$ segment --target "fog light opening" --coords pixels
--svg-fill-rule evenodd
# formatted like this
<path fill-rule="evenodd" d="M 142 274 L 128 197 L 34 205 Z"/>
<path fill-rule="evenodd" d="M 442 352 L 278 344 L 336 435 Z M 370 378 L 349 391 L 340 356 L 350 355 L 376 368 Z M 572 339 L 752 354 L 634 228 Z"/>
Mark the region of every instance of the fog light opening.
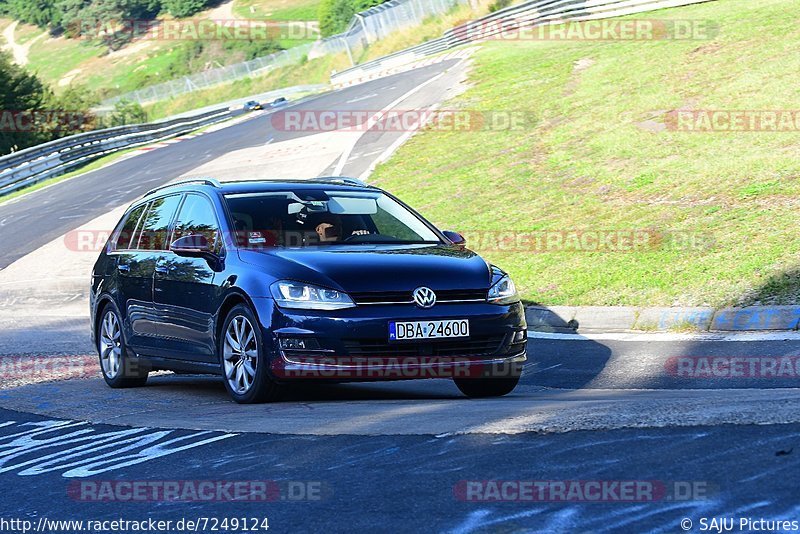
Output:
<path fill-rule="evenodd" d="M 320 346 L 318 342 L 315 338 L 288 337 L 284 338 L 280 338 L 279 343 L 282 350 L 319 350 Z"/>

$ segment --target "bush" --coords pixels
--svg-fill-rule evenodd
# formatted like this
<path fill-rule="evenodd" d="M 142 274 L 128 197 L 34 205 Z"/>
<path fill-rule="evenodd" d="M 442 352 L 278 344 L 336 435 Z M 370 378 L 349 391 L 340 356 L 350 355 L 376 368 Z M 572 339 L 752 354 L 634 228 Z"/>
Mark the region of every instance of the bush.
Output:
<path fill-rule="evenodd" d="M 489 6 L 489 12 L 492 13 L 500 10 L 510 6 L 513 0 L 497 0 Z"/>
<path fill-rule="evenodd" d="M 207 1 L 205 0 L 162 0 L 162 7 L 173 16 L 179 18 L 187 17 L 193 15 L 206 7 Z"/>
<path fill-rule="evenodd" d="M 133 124 L 139 124 L 147 122 L 147 114 L 139 103 L 122 100 L 116 104 L 114 110 L 108 117 L 106 122 L 109 127 Z"/>
<path fill-rule="evenodd" d="M 327 37 L 341 32 L 345 30 L 355 14 L 380 4 L 386 0 L 322 0 L 318 8 L 318 17 L 322 36 Z"/>

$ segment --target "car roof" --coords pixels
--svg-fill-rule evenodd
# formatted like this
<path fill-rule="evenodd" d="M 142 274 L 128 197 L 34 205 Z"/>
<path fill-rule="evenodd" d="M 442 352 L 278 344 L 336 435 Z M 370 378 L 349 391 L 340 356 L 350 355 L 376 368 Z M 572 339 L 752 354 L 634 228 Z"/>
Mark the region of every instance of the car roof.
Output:
<path fill-rule="evenodd" d="M 158 187 L 147 192 L 144 197 L 157 193 L 172 191 L 203 191 L 219 193 L 224 195 L 284 191 L 318 190 L 323 187 L 327 190 L 360 191 L 368 190 L 379 191 L 381 190 L 356 179 L 344 177 L 321 177 L 319 178 L 303 180 L 299 179 L 291 180 L 243 180 L 219 182 L 213 179 L 207 178 L 194 179 Z"/>

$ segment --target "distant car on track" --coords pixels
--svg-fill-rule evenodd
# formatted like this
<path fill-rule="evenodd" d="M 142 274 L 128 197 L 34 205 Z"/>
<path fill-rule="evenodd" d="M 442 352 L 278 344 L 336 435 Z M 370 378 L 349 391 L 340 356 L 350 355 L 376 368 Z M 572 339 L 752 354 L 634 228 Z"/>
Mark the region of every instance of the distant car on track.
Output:
<path fill-rule="evenodd" d="M 276 107 L 280 107 L 285 105 L 288 104 L 288 100 L 284 97 L 279 97 L 274 100 L 274 101 L 270 103 L 270 107 L 274 108 Z"/>
<path fill-rule="evenodd" d="M 263 109 L 263 108 L 262 104 L 256 101 L 247 101 L 243 106 L 243 110 L 247 112 L 248 111 L 259 110 Z"/>
<path fill-rule="evenodd" d="M 351 381 L 420 378 L 452 378 L 463 393 L 471 397 L 498 396 L 511 392 L 517 385 L 526 356 L 526 324 L 523 306 L 509 275 L 466 248 L 464 239 L 457 233 L 438 230 L 415 211 L 385 191 L 350 178 L 323 178 L 310 181 L 249 181 L 221 183 L 211 180 L 197 180 L 156 188 L 131 205 L 112 234 L 93 268 L 91 294 L 92 333 L 104 378 L 111 387 L 143 386 L 152 370 L 221 374 L 229 394 L 240 404 L 276 399 L 283 384 L 301 380 Z"/>

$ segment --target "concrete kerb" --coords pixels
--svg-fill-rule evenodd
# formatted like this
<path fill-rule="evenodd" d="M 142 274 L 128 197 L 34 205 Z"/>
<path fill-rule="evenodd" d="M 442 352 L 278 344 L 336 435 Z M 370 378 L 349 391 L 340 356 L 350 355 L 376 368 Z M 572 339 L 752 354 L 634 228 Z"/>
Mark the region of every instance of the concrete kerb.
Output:
<path fill-rule="evenodd" d="M 592 331 L 776 331 L 797 330 L 800 322 L 800 306 L 759 306 L 717 309 L 709 307 L 657 307 L 647 308 L 625 307 L 600 307 L 528 306 L 525 311 L 530 330 L 549 332 Z"/>

